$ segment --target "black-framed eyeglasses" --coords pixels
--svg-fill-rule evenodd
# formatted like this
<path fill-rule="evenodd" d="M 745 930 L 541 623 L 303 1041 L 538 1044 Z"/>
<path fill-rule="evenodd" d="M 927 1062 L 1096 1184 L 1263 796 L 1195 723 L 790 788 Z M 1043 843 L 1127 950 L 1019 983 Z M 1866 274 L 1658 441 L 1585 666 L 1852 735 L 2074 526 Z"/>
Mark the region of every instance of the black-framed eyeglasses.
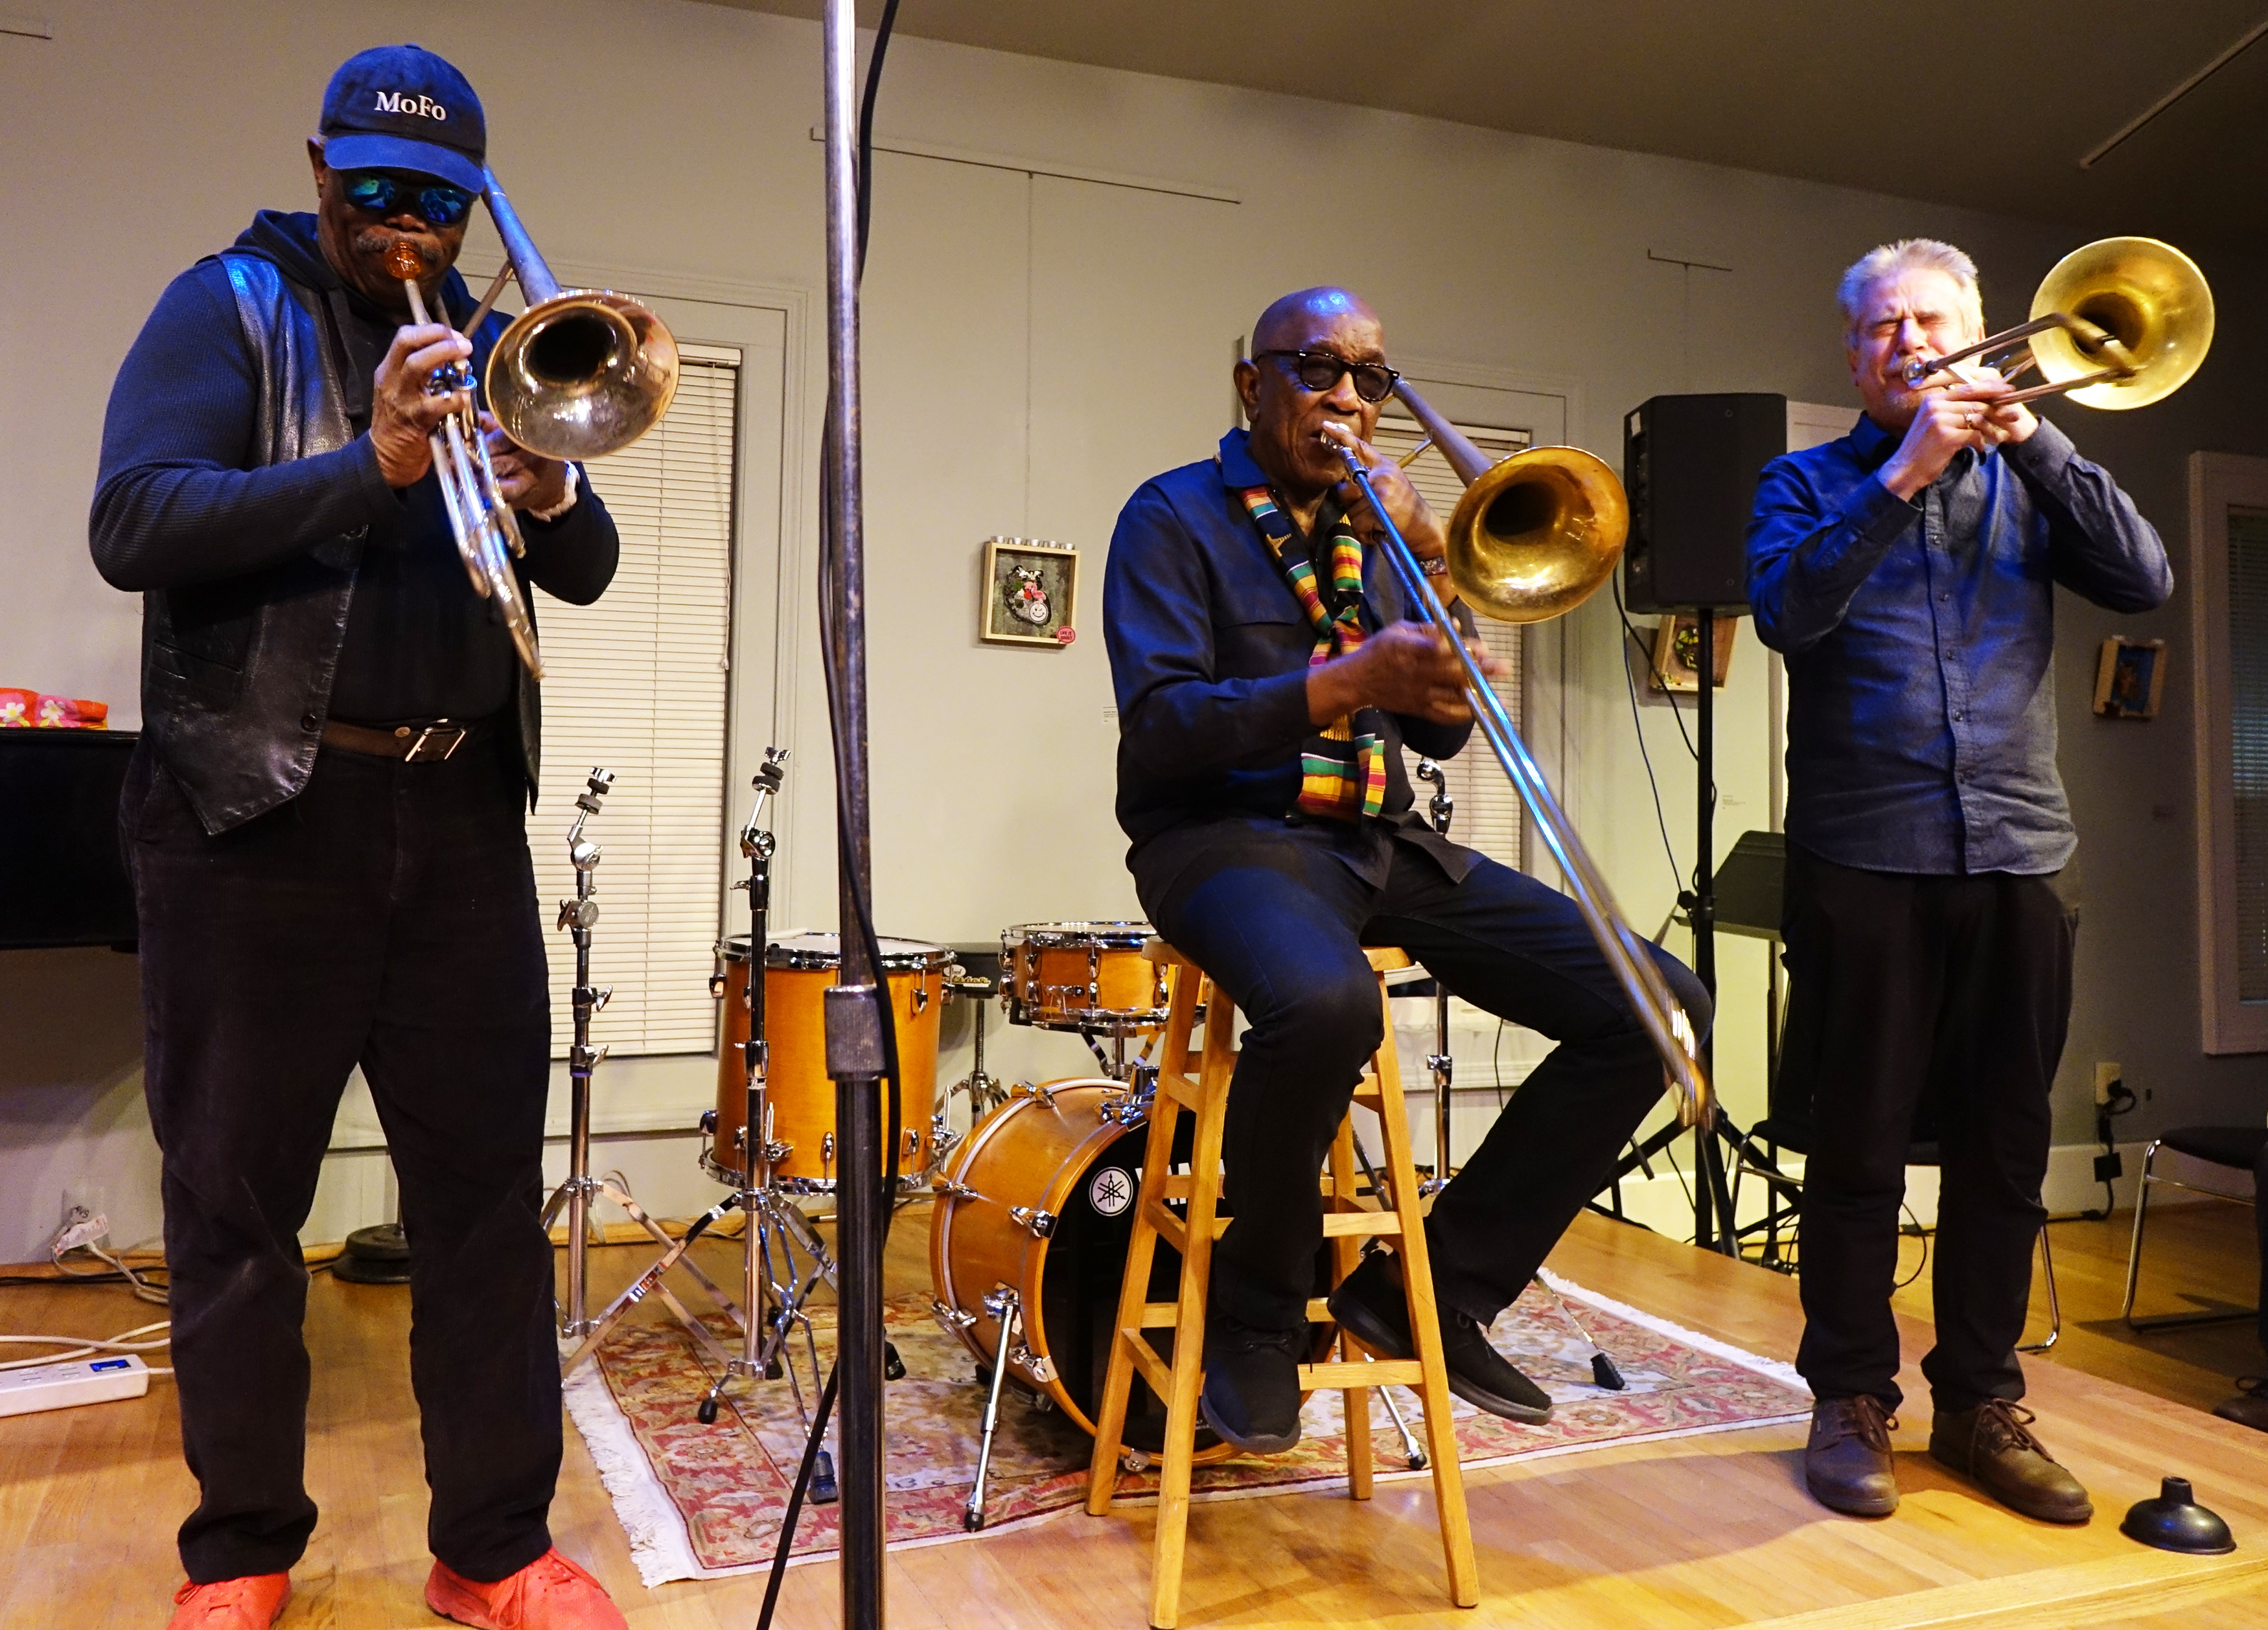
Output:
<path fill-rule="evenodd" d="M 382 216 L 393 214 L 407 201 L 408 208 L 431 226 L 452 226 L 466 219 L 475 195 L 463 188 L 430 178 L 409 178 L 379 171 L 340 172 L 340 180 L 346 201 L 357 209 Z"/>
<path fill-rule="evenodd" d="M 1255 361 L 1262 357 L 1290 358 L 1290 371 L 1303 389 L 1320 394 L 1333 390 L 1342 377 L 1351 374 L 1358 396 L 1366 403 L 1381 403 L 1389 395 L 1400 376 L 1398 371 L 1381 364 L 1353 362 L 1329 352 L 1300 349 L 1269 349 L 1254 353 Z"/>

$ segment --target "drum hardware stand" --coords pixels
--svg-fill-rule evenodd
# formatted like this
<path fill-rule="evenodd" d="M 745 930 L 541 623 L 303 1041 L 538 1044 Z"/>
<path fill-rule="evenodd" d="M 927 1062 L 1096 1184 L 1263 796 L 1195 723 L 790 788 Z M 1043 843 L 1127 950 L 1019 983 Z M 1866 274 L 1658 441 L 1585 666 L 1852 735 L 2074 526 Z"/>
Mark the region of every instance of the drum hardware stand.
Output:
<path fill-rule="evenodd" d="M 602 857 L 602 848 L 583 835 L 615 779 L 610 770 L 593 767 L 566 840 L 576 876 L 576 896 L 561 903 L 557 926 L 570 934 L 576 949 L 576 972 L 572 996 L 574 1038 L 570 1052 L 571 1106 L 570 1171 L 541 1214 L 546 1233 L 563 1208 L 567 1216 L 569 1302 L 560 1335 L 579 1341 L 563 1362 L 563 1369 L 573 1369 L 623 1315 L 649 1292 L 657 1292 L 697 1346 L 723 1356 L 724 1347 L 661 1281 L 661 1274 L 681 1259 L 696 1230 L 683 1242 L 673 1241 L 659 1223 L 646 1214 L 617 1175 L 597 1180 L 590 1171 L 591 1077 L 608 1048 L 591 1042 L 591 1021 L 612 996 L 611 988 L 594 988 L 591 981 L 592 930 L 600 914 L 593 895 L 593 874 Z M 593 1222 L 591 1207 L 601 1199 L 623 1210 L 664 1248 L 665 1256 L 637 1280 L 594 1321 L 587 1316 L 587 1251 Z M 720 1290 L 688 1262 L 688 1269 L 729 1311 Z"/>
<path fill-rule="evenodd" d="M 972 1123 L 1006 1100 L 1008 1095 L 1005 1085 L 986 1072 L 983 1062 L 987 1012 L 991 996 L 999 994 L 1004 981 L 968 975 L 965 969 L 957 980 L 948 978 L 947 989 L 952 995 L 969 995 L 973 1004 L 972 1064 L 970 1073 L 947 1090 L 946 1099 L 956 1094 L 965 1094 L 970 1100 Z M 933 1118 L 936 1156 L 940 1158 L 961 1136 L 948 1131 L 945 1106 L 941 1106 Z"/>
<path fill-rule="evenodd" d="M 748 893 L 750 932 L 747 1000 L 751 1028 L 743 1050 L 747 1083 L 739 1188 L 704 1215 L 703 1226 L 737 1209 L 743 1215 L 744 1302 L 740 1353 L 726 1355 L 696 1412 L 703 1425 L 716 1421 L 723 1393 L 735 1378 L 785 1378 L 807 1428 L 822 1375 L 806 1302 L 820 1282 L 836 1283 L 836 1264 L 809 1217 L 774 1182 L 773 1164 L 789 1151 L 772 1138 L 773 1120 L 768 1090 L 769 1054 L 766 997 L 769 904 L 776 838 L 764 824 L 766 806 L 783 787 L 789 751 L 770 745 L 752 782 L 755 797 L 738 840 L 750 874 L 733 886 Z M 832 1503 L 837 1494 L 831 1456 L 822 1447 L 816 1460 L 812 1494 L 817 1503 Z M 792 1350 L 793 1335 L 800 1331 L 810 1370 L 811 1391 L 807 1396 Z"/>
<path fill-rule="evenodd" d="M 1433 1090 L 1436 1145 L 1434 1174 L 1418 1186 L 1421 1197 L 1440 1193 L 1449 1184 L 1452 1155 L 1451 1112 L 1454 1066 L 1450 1043 L 1450 994 L 1440 979 L 1435 977 L 1436 1050 L 1425 1059 Z M 1454 814 L 1454 801 L 1447 790 L 1444 768 L 1430 758 L 1420 758 L 1416 771 L 1418 779 L 1436 788 L 1427 804 L 1429 822 L 1435 833 L 1446 837 Z"/>
<path fill-rule="evenodd" d="M 1020 1350 L 1015 1345 L 1021 1328 L 1022 1312 L 1019 1291 L 1003 1283 L 983 1299 L 984 1310 L 999 1324 L 1000 1331 L 983 1419 L 978 1461 L 972 1491 L 963 1510 L 964 1530 L 972 1532 L 980 1531 L 985 1524 L 985 1489 L 1005 1382 L 1012 1356 Z"/>

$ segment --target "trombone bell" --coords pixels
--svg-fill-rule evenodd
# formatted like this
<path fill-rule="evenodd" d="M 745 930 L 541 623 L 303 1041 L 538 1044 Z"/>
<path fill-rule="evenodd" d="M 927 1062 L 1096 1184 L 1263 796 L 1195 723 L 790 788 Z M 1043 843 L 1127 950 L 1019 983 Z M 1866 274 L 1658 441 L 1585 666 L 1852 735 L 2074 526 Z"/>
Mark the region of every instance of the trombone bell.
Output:
<path fill-rule="evenodd" d="M 1609 580 L 1622 553 L 1628 528 L 1628 499 L 1618 479 L 1602 459 L 1572 446 L 1528 448 L 1490 467 L 1468 486 L 1447 525 L 1448 573 L 1460 595 L 1480 614 L 1518 624 L 1547 620 L 1574 610 Z"/>
<path fill-rule="evenodd" d="M 2210 288 L 2197 265 L 2183 253 L 2156 239 L 2128 237 L 2102 239 L 2077 248 L 2054 266 L 2036 293 L 2029 315 L 2036 319 L 2059 312 L 2096 327 L 2125 349 L 2135 370 L 2130 376 L 2070 388 L 2071 400 L 2102 409 L 2129 409 L 2156 402 L 2179 388 L 2198 371 L 2213 341 L 2215 312 Z M 2103 371 L 2109 362 L 2103 350 L 2067 329 L 2057 327 L 2033 336 L 2031 351 L 2044 379 L 2058 385 Z"/>
<path fill-rule="evenodd" d="M 677 384 L 679 358 L 674 338 L 659 317 L 637 300 L 613 292 L 576 290 L 534 304 L 497 341 L 484 382 L 490 408 L 513 443 L 547 458 L 582 461 L 612 452 L 637 439 L 666 411 Z"/>

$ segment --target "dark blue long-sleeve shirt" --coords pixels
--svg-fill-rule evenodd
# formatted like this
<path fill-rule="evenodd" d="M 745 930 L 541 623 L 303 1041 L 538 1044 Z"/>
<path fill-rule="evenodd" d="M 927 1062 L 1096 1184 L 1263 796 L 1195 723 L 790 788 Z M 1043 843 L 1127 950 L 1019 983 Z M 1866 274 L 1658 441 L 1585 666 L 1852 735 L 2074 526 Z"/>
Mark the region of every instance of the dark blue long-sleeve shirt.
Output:
<path fill-rule="evenodd" d="M 1789 687 L 1786 831 L 1791 840 L 1837 865 L 1909 874 L 2052 873 L 2066 864 L 2077 841 L 2056 762 L 2052 585 L 2058 584 L 2109 609 L 2139 613 L 2163 604 L 2173 584 L 2161 540 L 2105 470 L 2077 456 L 2067 436 L 2045 420 L 2029 439 L 1981 456 L 1966 449 L 1912 502 L 1897 499 L 1877 477 L 1901 439 L 1862 415 L 1849 437 L 1777 459 L 1764 470 L 1748 534 L 1748 590 L 1760 638 L 1786 657 Z"/>
<path fill-rule="evenodd" d="M 1117 817 L 1130 840 L 1138 881 L 1169 871 L 1200 829 L 1250 821 L 1281 832 L 1301 786 L 1301 745 L 1317 729 L 1309 720 L 1306 685 L 1316 634 L 1248 514 L 1240 492 L 1268 481 L 1248 452 L 1246 431 L 1231 430 L 1214 459 L 1174 469 L 1143 484 L 1122 510 L 1110 547 L 1104 592 L 1105 634 L 1119 712 Z M 1288 824 L 1339 849 L 1359 871 L 1383 873 L 1386 833 L 1397 832 L 1432 850 L 1460 877 L 1470 859 L 1409 815 L 1412 799 L 1401 746 L 1439 759 L 1462 748 L 1471 724 L 1440 725 L 1420 716 L 1383 714 L 1388 781 L 1381 819 L 1354 825 L 1294 819 Z M 1381 550 L 1366 551 L 1366 628 L 1403 619 L 1406 601 Z M 1159 841 L 1174 828 L 1192 834 L 1187 841 Z"/>

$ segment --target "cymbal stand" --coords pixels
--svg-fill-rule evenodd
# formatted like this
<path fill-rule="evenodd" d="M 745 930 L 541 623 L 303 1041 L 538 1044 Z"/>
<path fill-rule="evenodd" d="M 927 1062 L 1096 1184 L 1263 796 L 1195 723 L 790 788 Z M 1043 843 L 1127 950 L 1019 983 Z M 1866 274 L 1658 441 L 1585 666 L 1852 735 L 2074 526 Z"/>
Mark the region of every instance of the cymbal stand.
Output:
<path fill-rule="evenodd" d="M 723 1356 L 725 1349 L 661 1281 L 659 1270 L 649 1269 L 595 1321 L 587 1317 L 587 1251 L 593 1227 L 592 1205 L 601 1200 L 618 1207 L 664 1248 L 663 1265 L 675 1264 L 685 1250 L 639 1205 L 618 1174 L 594 1179 L 590 1170 L 591 1078 L 608 1049 L 591 1043 L 592 1019 L 611 999 L 611 987 L 593 987 L 591 977 L 592 930 L 600 915 L 593 876 L 602 857 L 601 847 L 584 835 L 615 779 L 611 771 L 594 766 L 576 804 L 577 813 L 566 839 L 576 878 L 576 896 L 561 903 L 557 926 L 570 934 L 576 951 L 576 975 L 571 995 L 574 1033 L 570 1053 L 571 1105 L 570 1171 L 541 1214 L 547 1232 L 563 1208 L 567 1217 L 569 1293 L 560 1336 L 578 1342 L 563 1361 L 563 1369 L 572 1369 L 647 1290 L 658 1291 L 666 1307 L 685 1326 L 697 1347 Z M 688 1263 L 688 1270 L 730 1311 L 721 1291 Z"/>
<path fill-rule="evenodd" d="M 736 1208 L 743 1214 L 744 1302 L 749 1316 L 741 1319 L 741 1351 L 727 1358 L 696 1411 L 703 1424 L 716 1421 L 723 1394 L 736 1378 L 785 1378 L 806 1428 L 823 1374 L 806 1303 L 819 1283 L 836 1284 L 836 1262 L 812 1221 L 775 1182 L 773 1165 L 789 1151 L 774 1139 L 769 1081 L 766 988 L 769 906 L 776 837 L 765 824 L 766 807 L 782 789 L 789 751 L 770 746 L 754 779 L 755 802 L 738 839 L 750 874 L 734 886 L 748 894 L 750 930 L 747 997 L 750 1034 L 743 1050 L 747 1086 L 740 1188 L 709 1214 L 717 1217 Z M 836 1500 L 836 1486 L 831 1456 L 822 1448 L 814 1472 L 813 1498 L 821 1504 Z M 811 1385 L 807 1395 L 792 1344 L 800 1334 Z"/>
<path fill-rule="evenodd" d="M 1436 1194 L 1448 1185 L 1452 1156 L 1451 1116 L 1454 1065 L 1450 1043 L 1450 993 L 1438 977 L 1433 980 L 1436 1024 L 1436 1049 L 1426 1060 L 1432 1087 L 1436 1142 L 1434 1174 L 1418 1186 L 1421 1197 Z M 1454 812 L 1454 800 L 1447 791 L 1444 767 L 1429 758 L 1420 758 L 1416 771 L 1418 779 L 1436 788 L 1427 805 L 1430 826 L 1438 835 L 1447 836 Z"/>
<path fill-rule="evenodd" d="M 1006 1085 L 987 1073 L 984 1065 L 985 1031 L 990 999 L 999 993 L 1005 980 L 961 973 L 956 978 L 950 968 L 947 973 L 946 998 L 968 997 L 973 1003 L 972 1063 L 969 1074 L 949 1088 L 932 1118 L 932 1147 L 939 1161 L 965 1134 L 950 1128 L 948 1106 L 951 1097 L 963 1094 L 969 1099 L 971 1126 L 1008 1098 Z"/>

